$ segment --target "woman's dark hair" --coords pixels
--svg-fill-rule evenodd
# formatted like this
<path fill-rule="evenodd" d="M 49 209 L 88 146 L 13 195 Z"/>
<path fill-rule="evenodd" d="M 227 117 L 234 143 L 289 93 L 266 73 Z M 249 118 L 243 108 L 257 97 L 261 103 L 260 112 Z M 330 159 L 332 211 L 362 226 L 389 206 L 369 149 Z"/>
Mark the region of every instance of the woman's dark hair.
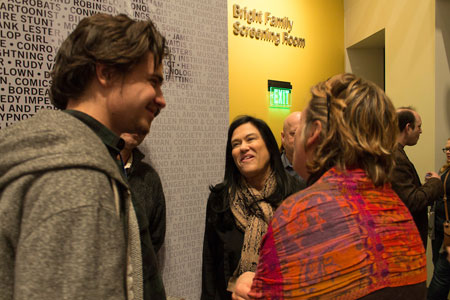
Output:
<path fill-rule="evenodd" d="M 276 208 L 287 196 L 298 190 L 298 182 L 286 172 L 282 163 L 281 157 L 275 137 L 267 124 L 262 120 L 246 115 L 237 117 L 229 126 L 226 150 L 226 154 L 224 180 L 216 186 L 210 186 L 211 193 L 216 194 L 215 200 L 211 205 L 212 210 L 218 213 L 226 212 L 229 207 L 229 202 L 230 194 L 233 195 L 242 182 L 242 176 L 237 167 L 232 156 L 232 149 L 231 140 L 235 129 L 244 124 L 250 123 L 257 128 L 265 144 L 270 156 L 269 164 L 275 175 L 276 183 L 276 190 L 266 201 Z"/>

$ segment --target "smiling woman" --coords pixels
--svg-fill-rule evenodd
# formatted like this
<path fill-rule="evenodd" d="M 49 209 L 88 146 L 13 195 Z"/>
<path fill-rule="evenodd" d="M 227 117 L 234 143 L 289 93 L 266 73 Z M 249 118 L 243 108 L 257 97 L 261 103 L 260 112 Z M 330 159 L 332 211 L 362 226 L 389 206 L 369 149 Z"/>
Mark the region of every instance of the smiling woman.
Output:
<path fill-rule="evenodd" d="M 244 272 L 256 270 L 261 240 L 266 231 L 275 210 L 284 198 L 302 188 L 301 184 L 285 172 L 278 149 L 276 141 L 269 127 L 264 121 L 248 116 L 242 116 L 232 122 L 229 129 L 226 151 L 226 160 L 224 180 L 214 187 L 210 187 L 211 193 L 208 199 L 203 254 L 202 287 L 202 294 L 201 299 L 231 299 L 231 291 L 233 291 L 236 278 Z"/>
<path fill-rule="evenodd" d="M 250 123 L 246 123 L 236 128 L 233 134 L 231 143 L 232 147 L 232 155 L 235 163 L 240 173 L 250 185 L 258 190 L 261 190 L 270 174 L 271 170 L 269 163 L 270 155 L 258 129 Z"/>

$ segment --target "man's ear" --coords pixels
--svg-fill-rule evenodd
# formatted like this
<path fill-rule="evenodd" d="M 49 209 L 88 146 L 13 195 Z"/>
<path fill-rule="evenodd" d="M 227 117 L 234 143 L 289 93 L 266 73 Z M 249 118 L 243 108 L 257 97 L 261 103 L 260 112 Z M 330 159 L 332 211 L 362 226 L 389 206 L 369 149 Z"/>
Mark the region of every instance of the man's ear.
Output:
<path fill-rule="evenodd" d="M 283 130 L 281 133 L 281 138 L 282 144 L 284 141 L 284 135 L 285 137 L 284 132 Z"/>
<path fill-rule="evenodd" d="M 96 66 L 96 77 L 99 83 L 103 86 L 107 86 L 110 82 L 112 78 L 112 73 L 110 69 L 106 65 L 99 63 L 97 63 Z"/>
<path fill-rule="evenodd" d="M 405 127 L 405 131 L 408 133 L 411 129 L 412 131 L 411 123 L 407 123 Z"/>
<path fill-rule="evenodd" d="M 322 124 L 319 120 L 315 120 L 310 126 L 310 127 L 307 133 L 306 134 L 306 148 L 313 147 L 319 143 L 320 135 L 322 131 Z"/>

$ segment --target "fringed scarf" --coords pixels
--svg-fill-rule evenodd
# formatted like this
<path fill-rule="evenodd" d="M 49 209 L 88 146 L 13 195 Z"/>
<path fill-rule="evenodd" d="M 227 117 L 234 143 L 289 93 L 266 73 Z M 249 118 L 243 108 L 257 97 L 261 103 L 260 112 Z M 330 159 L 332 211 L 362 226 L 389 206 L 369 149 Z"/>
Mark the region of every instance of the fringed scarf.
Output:
<path fill-rule="evenodd" d="M 273 210 L 271 205 L 264 200 L 274 193 L 276 186 L 275 174 L 272 172 L 266 180 L 263 190 L 259 191 L 249 186 L 244 178 L 241 187 L 237 189 L 236 193 L 230 197 L 230 205 L 231 211 L 234 216 L 236 224 L 244 233 L 244 239 L 241 254 L 241 258 L 237 267 L 228 283 L 228 290 L 233 292 L 236 279 L 243 273 L 249 271 L 255 272 L 257 267 L 261 242 L 263 237 L 267 230 L 268 224 L 271 220 L 273 216 Z"/>

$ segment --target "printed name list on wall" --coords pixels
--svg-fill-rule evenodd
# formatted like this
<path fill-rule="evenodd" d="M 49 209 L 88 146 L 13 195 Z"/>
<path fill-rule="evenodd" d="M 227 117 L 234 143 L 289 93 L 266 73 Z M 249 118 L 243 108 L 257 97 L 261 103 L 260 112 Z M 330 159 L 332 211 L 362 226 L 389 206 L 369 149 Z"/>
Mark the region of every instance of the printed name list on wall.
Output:
<path fill-rule="evenodd" d="M 113 0 L 5 0 L 0 3 L 0 129 L 28 118 L 41 109 L 53 109 L 48 96 L 48 88 L 51 83 L 50 74 L 58 47 L 83 17 L 98 13 L 118 14 L 124 13 L 135 19 L 144 20 L 150 17 L 166 37 L 170 48 L 170 59 L 165 60 L 165 82 L 163 88 L 167 106 L 153 123 L 150 134 L 144 142 L 141 148 L 160 174 L 166 198 L 167 214 L 166 244 L 161 251 L 164 281 L 168 295 L 189 299 L 199 299 L 201 284 L 201 259 L 206 201 L 208 196 L 208 185 L 220 182 L 223 176 L 226 136 L 228 124 L 228 86 L 227 11 L 226 0 Z M 168 75 L 169 63 L 172 68 L 172 76 Z"/>
<path fill-rule="evenodd" d="M 156 120 L 152 126 L 150 135 L 144 142 L 152 161 L 160 172 L 166 197 L 168 226 L 166 236 L 163 280 L 169 295 L 178 296 L 193 300 L 200 299 L 201 281 L 201 261 L 205 220 L 206 204 L 209 192 L 208 186 L 220 182 L 223 178 L 225 159 L 225 150 L 229 118 L 228 95 L 228 52 L 227 21 L 227 2 L 222 0 L 164 0 L 152 2 L 150 16 L 169 40 L 171 59 L 166 61 L 166 81 L 164 85 L 167 107 Z M 169 62 L 172 67 L 172 78 L 168 79 Z"/>
<path fill-rule="evenodd" d="M 246 23 L 242 25 L 238 20 L 233 23 L 233 34 L 236 36 L 244 37 L 261 41 L 271 42 L 276 46 L 283 45 L 300 48 L 304 48 L 306 43 L 304 38 L 291 35 L 294 23 L 294 21 L 289 19 L 289 17 L 281 17 L 273 15 L 269 11 L 264 12 L 253 9 L 247 9 L 247 7 L 242 7 L 234 3 L 232 12 L 234 19 L 238 19 Z M 252 27 L 253 24 L 256 25 L 260 24 L 265 26 L 265 29 Z M 282 33 L 274 31 L 279 29 L 286 30 Z"/>

